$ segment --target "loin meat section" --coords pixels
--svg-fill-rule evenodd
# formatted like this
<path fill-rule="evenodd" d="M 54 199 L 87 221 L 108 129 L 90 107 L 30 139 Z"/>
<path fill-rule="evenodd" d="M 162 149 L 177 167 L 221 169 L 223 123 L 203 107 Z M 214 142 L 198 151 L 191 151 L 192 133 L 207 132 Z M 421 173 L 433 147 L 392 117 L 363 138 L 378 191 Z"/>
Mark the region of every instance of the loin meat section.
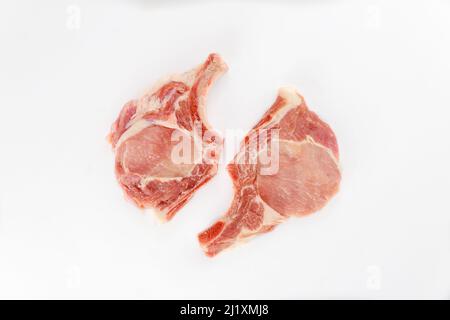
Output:
<path fill-rule="evenodd" d="M 293 87 L 280 88 L 276 101 L 256 125 L 245 137 L 238 152 L 227 168 L 233 181 L 234 189 L 234 197 L 230 208 L 220 219 L 198 236 L 200 243 L 207 256 L 213 256 L 225 249 L 256 235 L 273 230 L 279 224 L 291 216 L 301 217 L 312 213 L 322 208 L 338 192 L 341 176 L 338 162 L 339 156 L 337 140 L 330 126 L 319 118 L 315 113 L 309 110 L 303 98 Z"/>
<path fill-rule="evenodd" d="M 118 182 L 128 197 L 140 208 L 153 208 L 159 217 L 169 221 L 183 205 L 193 196 L 194 192 L 216 174 L 218 162 L 222 147 L 222 139 L 210 126 L 205 117 L 205 101 L 208 90 L 214 81 L 227 70 L 227 66 L 218 54 L 210 54 L 204 63 L 187 72 L 170 76 L 160 81 L 150 90 L 139 99 L 129 101 L 122 109 L 109 134 L 109 140 L 115 150 L 115 170 Z"/>

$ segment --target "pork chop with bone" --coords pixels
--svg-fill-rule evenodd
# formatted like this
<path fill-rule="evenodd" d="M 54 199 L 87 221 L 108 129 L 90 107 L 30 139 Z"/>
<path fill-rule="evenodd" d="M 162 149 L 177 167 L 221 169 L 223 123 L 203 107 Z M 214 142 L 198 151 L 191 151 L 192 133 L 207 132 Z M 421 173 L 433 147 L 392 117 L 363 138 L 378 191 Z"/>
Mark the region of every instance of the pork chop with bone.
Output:
<path fill-rule="evenodd" d="M 238 152 L 227 168 L 233 181 L 234 189 L 234 196 L 231 206 L 225 215 L 198 236 L 200 243 L 207 256 L 214 256 L 223 250 L 251 237 L 273 230 L 277 225 L 291 217 L 301 217 L 319 211 L 338 191 L 341 175 L 338 162 L 339 156 L 337 140 L 331 128 L 313 112 L 309 110 L 302 96 L 294 88 L 281 88 L 276 101 L 244 139 Z"/>
<path fill-rule="evenodd" d="M 218 161 L 222 147 L 222 140 L 209 125 L 205 116 L 205 101 L 208 90 L 213 82 L 228 69 L 220 55 L 210 54 L 204 63 L 185 73 L 173 75 L 161 81 L 139 99 L 130 101 L 124 106 L 117 119 L 112 126 L 109 138 L 115 152 L 115 170 L 118 182 L 128 197 L 140 208 L 153 208 L 160 218 L 167 221 L 171 219 L 193 195 L 195 191 L 209 180 L 216 174 Z"/>

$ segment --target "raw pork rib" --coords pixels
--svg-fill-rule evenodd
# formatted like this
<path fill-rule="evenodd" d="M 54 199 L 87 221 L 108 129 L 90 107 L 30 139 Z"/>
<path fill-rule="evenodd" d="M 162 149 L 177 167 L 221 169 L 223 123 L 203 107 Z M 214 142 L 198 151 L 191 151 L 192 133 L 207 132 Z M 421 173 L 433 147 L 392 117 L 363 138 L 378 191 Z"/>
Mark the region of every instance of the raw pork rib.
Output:
<path fill-rule="evenodd" d="M 126 104 L 111 129 L 109 139 L 115 151 L 115 170 L 118 181 L 128 197 L 132 199 L 139 207 L 155 209 L 156 213 L 164 220 L 170 220 L 181 207 L 192 197 L 194 192 L 216 174 L 218 160 L 222 147 L 222 139 L 211 129 L 206 121 L 204 112 L 206 95 L 211 84 L 228 68 L 219 55 L 211 54 L 203 64 L 185 73 L 174 75 L 160 82 L 140 99 L 131 101 Z M 181 141 L 187 141 L 188 148 L 178 150 Z M 175 154 L 186 161 L 173 160 Z"/>
<path fill-rule="evenodd" d="M 225 249 L 254 235 L 271 231 L 277 225 L 291 216 L 304 216 L 322 208 L 333 195 L 337 193 L 341 177 L 338 162 L 338 145 L 334 134 L 330 127 L 314 113 L 308 110 L 303 98 L 293 88 L 281 88 L 275 102 L 259 122 L 247 135 L 241 145 L 240 150 L 228 166 L 229 173 L 233 181 L 235 194 L 232 204 L 227 213 L 208 229 L 198 235 L 199 241 L 207 256 L 213 256 Z M 263 159 L 262 154 L 270 156 L 271 163 Z"/>

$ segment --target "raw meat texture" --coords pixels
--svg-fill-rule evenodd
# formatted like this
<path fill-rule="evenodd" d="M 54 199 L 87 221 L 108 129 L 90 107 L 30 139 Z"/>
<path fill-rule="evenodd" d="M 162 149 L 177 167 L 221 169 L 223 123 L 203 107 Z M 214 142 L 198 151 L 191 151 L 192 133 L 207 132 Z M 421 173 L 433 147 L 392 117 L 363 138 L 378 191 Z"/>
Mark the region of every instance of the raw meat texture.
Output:
<path fill-rule="evenodd" d="M 193 69 L 182 74 L 173 75 L 161 81 L 140 99 L 130 101 L 124 106 L 117 119 L 112 126 L 109 138 L 115 152 L 115 168 L 117 179 L 127 196 L 142 208 L 152 208 L 164 220 L 170 220 L 176 213 L 193 195 L 196 190 L 216 174 L 218 160 L 222 147 L 222 139 L 214 132 L 205 119 L 205 98 L 211 84 L 228 68 L 219 55 L 211 54 L 204 63 Z M 188 143 L 181 144 L 182 140 Z"/>
<path fill-rule="evenodd" d="M 314 113 L 308 109 L 302 96 L 292 88 L 281 88 L 276 101 L 259 122 L 247 135 L 241 145 L 239 151 L 227 168 L 234 184 L 234 198 L 228 212 L 209 228 L 198 235 L 199 241 L 207 256 L 214 256 L 223 250 L 255 235 L 273 230 L 275 226 L 292 216 L 304 216 L 321 209 L 338 190 L 341 177 L 338 161 L 339 155 L 336 138 L 331 128 Z"/>

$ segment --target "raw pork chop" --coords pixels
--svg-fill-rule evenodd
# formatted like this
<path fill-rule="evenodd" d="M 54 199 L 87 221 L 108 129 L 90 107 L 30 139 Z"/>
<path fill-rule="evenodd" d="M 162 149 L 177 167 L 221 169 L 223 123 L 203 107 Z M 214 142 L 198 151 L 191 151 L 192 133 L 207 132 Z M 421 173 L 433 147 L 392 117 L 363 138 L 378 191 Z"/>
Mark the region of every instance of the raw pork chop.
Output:
<path fill-rule="evenodd" d="M 128 197 L 132 199 L 140 208 L 154 208 L 156 212 L 163 220 L 170 220 L 181 207 L 192 197 L 194 192 L 216 174 L 218 160 L 222 147 L 222 140 L 210 127 L 205 118 L 205 97 L 211 84 L 228 68 L 219 55 L 211 54 L 203 64 L 185 73 L 174 75 L 160 82 L 140 99 L 131 101 L 126 104 L 112 127 L 109 139 L 115 151 L 115 170 L 118 181 Z"/>
<path fill-rule="evenodd" d="M 330 127 L 306 106 L 303 97 L 291 88 L 281 88 L 275 102 L 255 127 L 247 134 L 237 154 L 228 166 L 229 173 L 233 181 L 235 194 L 232 204 L 227 213 L 209 228 L 199 235 L 199 241 L 207 256 L 213 256 L 245 239 L 255 235 L 273 230 L 275 226 L 291 216 L 304 216 L 321 209 L 338 190 L 341 177 L 338 162 L 338 145 L 334 134 Z"/>

